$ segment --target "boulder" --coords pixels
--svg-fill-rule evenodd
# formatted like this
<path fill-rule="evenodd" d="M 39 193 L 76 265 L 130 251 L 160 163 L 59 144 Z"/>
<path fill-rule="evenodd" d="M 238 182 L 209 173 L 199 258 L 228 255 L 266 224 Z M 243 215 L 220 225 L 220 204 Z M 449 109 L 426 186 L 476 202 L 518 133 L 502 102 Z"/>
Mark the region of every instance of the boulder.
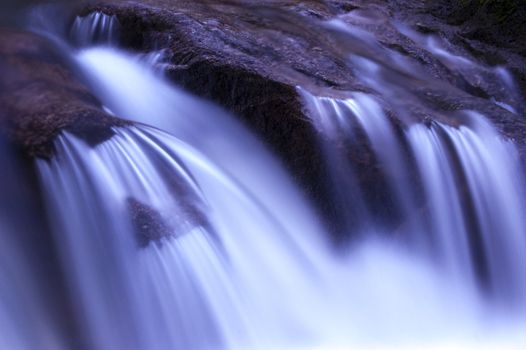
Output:
<path fill-rule="evenodd" d="M 328 6 L 314 0 L 300 3 L 281 1 L 271 5 L 259 2 L 244 2 L 242 7 L 237 2 L 178 1 L 107 1 L 88 6 L 80 14 L 98 11 L 117 16 L 120 23 L 122 44 L 126 48 L 142 51 L 163 50 L 169 64 L 167 74 L 171 80 L 196 94 L 210 99 L 225 107 L 239 117 L 266 141 L 270 147 L 280 154 L 299 182 L 311 192 L 317 192 L 322 180 L 321 156 L 317 141 L 318 133 L 307 116 L 296 89 L 296 85 L 345 86 L 349 88 L 354 85 L 354 80 L 338 52 L 331 52 L 316 26 L 311 25 L 310 18 L 329 18 L 346 9 L 343 1 L 330 3 Z"/>
<path fill-rule="evenodd" d="M 2 77 L 0 84 L 0 133 L 30 157 L 51 157 L 53 150 L 52 141 L 63 130 L 76 134 L 91 144 L 96 144 L 108 138 L 113 134 L 111 127 L 129 124 L 126 121 L 110 116 L 103 111 L 99 102 L 75 77 L 60 54 L 46 40 L 31 33 L 14 29 L 2 28 L 0 32 L 0 73 Z"/>
<path fill-rule="evenodd" d="M 320 143 L 324 136 L 316 127 L 297 90 L 299 85 L 314 93 L 335 98 L 348 96 L 348 91 L 364 91 L 381 97 L 381 93 L 363 83 L 356 75 L 356 68 L 349 59 L 350 55 L 364 57 L 385 68 L 387 80 L 405 89 L 410 99 L 399 98 L 400 106 L 384 105 L 397 128 L 403 128 L 407 122 L 436 120 L 458 126 L 456 110 L 473 109 L 485 113 L 505 136 L 516 141 L 522 153 L 526 154 L 526 122 L 519 116 L 497 105 L 489 98 L 495 93 L 503 93 L 492 77 L 456 71 L 402 32 L 396 24 L 404 22 L 417 32 L 445 38 L 453 47 L 454 53 L 489 66 L 502 65 L 515 72 L 520 80 L 525 60 L 519 53 L 490 41 L 481 42 L 436 15 L 434 3 L 425 1 L 380 0 L 326 1 L 235 1 L 101 0 L 82 8 L 76 13 L 83 15 L 96 11 L 116 16 L 120 23 L 121 44 L 124 48 L 144 52 L 163 51 L 168 76 L 173 82 L 198 95 L 210 99 L 227 108 L 264 139 L 267 143 L 284 161 L 296 180 L 319 205 L 333 223 L 335 219 L 331 213 L 338 210 L 330 200 L 328 178 Z M 347 151 L 349 158 L 359 159 L 363 188 L 368 188 L 378 202 L 384 202 L 382 182 L 375 161 L 365 138 L 356 149 Z M 398 52 L 422 72 L 422 79 L 415 79 L 396 69 L 382 54 L 382 47 Z M 352 34 L 338 28 L 340 23 L 352 24 Z"/>
<path fill-rule="evenodd" d="M 500 56 L 493 64 L 507 66 L 521 77 L 524 58 L 517 56 L 509 60 L 509 52 L 497 46 L 479 48 L 468 36 L 434 15 L 436 7 L 429 2 L 392 0 L 388 1 L 305 1 L 299 2 L 277 1 L 174 1 L 158 0 L 130 1 L 104 0 L 81 9 L 80 14 L 98 11 L 117 16 L 121 24 L 122 46 L 141 51 L 163 50 L 168 64 L 168 76 L 175 82 L 197 94 L 211 99 L 226 107 L 240 117 L 266 140 L 284 159 L 300 180 L 311 176 L 301 169 L 315 169 L 319 156 L 312 145 L 319 136 L 302 105 L 296 86 L 302 86 L 328 96 L 338 96 L 340 91 L 371 91 L 355 78 L 355 68 L 347 61 L 350 54 L 363 56 L 388 65 L 360 34 L 348 35 L 330 25 L 329 20 L 338 19 L 371 34 L 370 40 L 377 40 L 381 46 L 391 48 L 410 58 L 430 76 L 429 82 L 415 84 L 406 79 L 401 84 L 409 83 L 408 88 L 435 113 L 414 112 L 419 119 L 430 117 L 440 119 L 445 113 L 461 109 L 476 109 L 488 115 L 507 137 L 523 140 L 523 132 L 516 134 L 517 126 L 524 127 L 521 120 L 489 101 L 489 97 L 497 88 L 490 79 L 467 76 L 451 70 L 425 50 L 401 33 L 394 24 L 398 20 L 409 22 L 417 30 L 430 32 L 450 38 L 452 43 L 460 47 L 459 53 L 478 59 L 475 51 L 493 52 L 487 56 Z M 367 18 L 362 23 L 355 18 Z"/>
<path fill-rule="evenodd" d="M 457 26 L 462 36 L 471 39 L 481 41 L 502 48 L 507 48 L 526 57 L 526 2 L 519 0 L 466 0 L 462 1 L 454 0 L 444 0 L 437 2 L 428 2 L 428 11 L 442 20 L 446 22 Z"/>

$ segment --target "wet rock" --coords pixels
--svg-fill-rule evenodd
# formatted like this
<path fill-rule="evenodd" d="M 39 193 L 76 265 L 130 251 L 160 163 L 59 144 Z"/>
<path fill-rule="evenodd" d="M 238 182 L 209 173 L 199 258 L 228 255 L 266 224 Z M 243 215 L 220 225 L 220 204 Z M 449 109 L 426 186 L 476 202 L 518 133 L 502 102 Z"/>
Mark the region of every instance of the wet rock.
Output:
<path fill-rule="evenodd" d="M 177 204 L 168 212 L 162 213 L 153 207 L 134 198 L 127 198 L 126 203 L 137 243 L 142 248 L 146 247 L 151 243 L 162 244 L 162 239 L 171 237 L 175 238 L 185 234 L 197 227 L 201 227 L 211 230 L 205 215 L 196 202 L 195 196 L 191 202 L 187 193 L 184 197 L 179 197 L 174 193 Z"/>
<path fill-rule="evenodd" d="M 127 201 L 127 205 L 131 216 L 132 225 L 134 229 L 136 239 L 140 247 L 145 247 L 152 241 L 159 241 L 161 238 L 170 236 L 174 234 L 163 218 L 156 210 L 145 204 L 133 198 L 129 198 Z"/>
<path fill-rule="evenodd" d="M 366 59 L 382 67 L 384 81 L 405 90 L 396 99 L 400 104 L 396 106 L 383 105 L 397 124 L 434 120 L 453 125 L 459 125 L 457 110 L 474 109 L 488 116 L 504 135 L 516 141 L 525 155 L 526 124 L 520 116 L 521 111 L 515 114 L 496 104 L 490 96 L 501 95 L 520 106 L 520 102 L 503 93 L 490 74 L 453 69 L 414 39 L 401 32 L 397 24 L 403 22 L 421 35 L 435 35 L 447 44 L 454 54 L 490 68 L 503 65 L 524 79 L 524 59 L 515 48 L 516 41 L 508 48 L 475 39 L 435 14 L 431 2 L 394 0 L 312 1 L 176 1 L 158 0 L 126 1 L 104 0 L 88 6 L 78 12 L 84 15 L 96 10 L 117 17 L 120 23 L 122 47 L 140 51 L 163 50 L 168 78 L 191 92 L 210 99 L 229 109 L 264 139 L 282 158 L 295 178 L 329 215 L 337 210 L 330 202 L 328 178 L 320 143 L 321 132 L 315 126 L 296 89 L 301 86 L 316 94 L 332 97 L 348 97 L 347 91 L 364 91 L 382 98 L 382 93 L 369 86 L 358 76 L 355 62 L 349 60 L 350 55 Z M 363 172 L 359 175 L 379 203 L 385 199 L 377 194 L 383 191 L 378 178 L 380 172 L 368 147 L 363 143 L 348 151 L 348 156 L 358 161 Z M 420 79 L 396 68 L 385 56 L 385 48 L 398 53 L 423 73 Z M 348 33 L 340 24 L 351 24 L 353 29 Z"/>
<path fill-rule="evenodd" d="M 429 6 L 429 11 L 438 17 L 449 23 L 459 26 L 460 31 L 462 35 L 471 39 L 480 41 L 500 47 L 508 48 L 526 57 L 526 2 L 519 0 L 497 0 L 479 1 L 473 0 L 461 1 L 445 0 Z"/>
<path fill-rule="evenodd" d="M 464 47 L 457 53 L 469 55 L 469 50 L 476 51 L 471 42 L 459 45 L 456 30 L 434 15 L 436 6 L 420 1 L 330 1 L 326 2 L 244 1 L 182 1 L 174 2 L 159 0 L 133 1 L 117 1 L 107 0 L 87 7 L 80 12 L 86 14 L 95 10 L 117 16 L 122 26 L 122 46 L 142 51 L 165 50 L 169 78 L 196 94 L 207 97 L 226 107 L 245 120 L 277 150 L 294 170 L 307 164 L 297 164 L 302 155 L 317 153 L 310 147 L 301 150 L 301 143 L 311 143 L 318 133 L 308 122 L 308 115 L 303 111 L 295 87 L 300 85 L 327 95 L 337 95 L 338 90 L 369 91 L 356 77 L 353 65 L 348 62 L 349 55 L 358 55 L 388 66 L 375 47 L 365 44 L 359 33 L 347 34 L 330 26 L 328 20 L 338 19 L 371 34 L 370 41 L 377 41 L 383 46 L 397 51 L 420 64 L 421 68 L 448 90 L 452 86 L 461 91 L 451 98 L 444 110 L 435 102 L 428 107 L 439 112 L 448 112 L 454 104 L 458 109 L 467 108 L 461 101 L 469 100 L 468 106 L 479 105 L 484 113 L 493 109 L 485 102 L 498 88 L 492 85 L 490 78 L 461 73 L 451 70 L 435 57 L 399 31 L 393 20 L 402 20 L 413 24 L 420 33 L 444 35 L 452 44 Z M 519 70 L 523 61 L 500 58 L 493 63 L 499 62 Z M 426 90 L 432 93 L 437 88 L 429 85 Z M 285 137 L 299 129 L 298 136 Z M 299 138 L 303 140 L 300 144 L 291 141 Z M 500 56 L 507 56 L 505 52 L 500 52 Z M 483 52 L 492 52 L 482 48 Z"/>
<path fill-rule="evenodd" d="M 213 231 L 206 214 L 206 205 L 203 198 L 195 190 L 195 185 L 188 182 L 188 174 L 184 175 L 174 171 L 173 164 L 167 163 L 165 159 L 159 156 L 157 151 L 146 148 L 145 152 L 150 160 L 155 163 L 157 172 L 163 180 L 170 195 L 170 199 L 162 209 L 158 209 L 136 198 L 128 198 L 126 202 L 134 230 L 136 239 L 140 247 L 146 247 L 152 242 L 160 244 L 163 238 L 170 237 L 178 237 L 185 234 L 198 227 L 202 227 L 214 236 Z M 178 156 L 172 155 L 172 159 L 176 160 Z M 184 169 L 182 161 L 179 166 Z"/>
<path fill-rule="evenodd" d="M 279 154 L 292 171 L 295 177 L 311 194 L 318 193 L 323 185 L 324 172 L 317 140 L 318 133 L 305 113 L 295 85 L 310 85 L 326 87 L 339 86 L 351 87 L 355 84 L 352 73 L 346 67 L 343 56 L 333 50 L 326 40 L 331 40 L 324 29 L 312 24 L 311 20 L 326 19 L 348 10 L 341 2 L 333 1 L 327 5 L 314 1 L 299 3 L 286 2 L 270 5 L 259 2 L 244 2 L 242 6 L 234 2 L 193 2 L 144 1 L 110 2 L 88 7 L 84 13 L 88 13 L 94 10 L 117 16 L 121 25 L 122 46 L 143 51 L 163 49 L 169 66 L 167 74 L 172 80 L 192 92 L 210 99 L 225 107 L 241 118 Z"/>
<path fill-rule="evenodd" d="M 433 2 L 390 0 L 390 6 L 398 18 L 410 22 L 416 23 L 416 27 L 424 27 L 428 30 L 439 34 L 460 49 L 464 48 L 467 54 L 479 61 L 493 66 L 498 65 L 505 65 L 512 69 L 524 67 L 524 60 L 526 56 L 526 2 L 513 0 L 465 1 L 444 0 Z"/>
<path fill-rule="evenodd" d="M 0 81 L 0 132 L 31 157 L 50 157 L 53 151 L 52 141 L 63 129 L 71 132 L 86 140 L 89 144 L 96 144 L 114 135 L 110 127 L 128 124 L 127 122 L 110 116 L 103 112 L 100 104 L 83 85 L 79 83 L 73 73 L 67 69 L 67 64 L 47 41 L 33 34 L 19 30 L 3 28 L 0 32 L 0 73 L 2 77 Z"/>

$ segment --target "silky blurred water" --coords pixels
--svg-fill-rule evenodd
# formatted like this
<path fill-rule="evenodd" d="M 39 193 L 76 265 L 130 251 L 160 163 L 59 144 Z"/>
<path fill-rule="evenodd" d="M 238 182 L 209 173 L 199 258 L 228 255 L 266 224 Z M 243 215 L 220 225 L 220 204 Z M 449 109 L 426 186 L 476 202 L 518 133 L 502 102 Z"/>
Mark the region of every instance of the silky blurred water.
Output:
<path fill-rule="evenodd" d="M 98 13 L 75 21 L 69 36 L 76 46 L 70 53 L 78 71 L 109 113 L 136 122 L 133 126 L 113 128 L 114 136 L 95 147 L 64 131 L 55 141 L 56 157 L 35 161 L 51 231 L 79 335 L 78 348 L 95 349 L 518 349 L 524 344 L 526 241 L 524 235 L 524 177 L 515 145 L 498 134 L 484 116 L 474 111 L 458 111 L 458 124 L 410 120 L 395 124 L 384 108 L 386 102 L 401 107 L 400 98 L 411 93 L 386 78 L 387 67 L 362 56 L 348 57 L 358 68 L 359 78 L 377 93 L 349 92 L 346 98 L 325 97 L 298 86 L 298 90 L 318 131 L 336 194 L 334 200 L 351 219 L 347 228 L 352 242 L 336 252 L 328 240 L 328 230 L 275 157 L 254 136 L 225 111 L 170 84 L 162 75 L 162 52 L 141 56 L 120 50 L 114 46 L 116 19 Z M 46 300 L 38 293 L 32 265 L 22 258 L 24 246 L 7 240 L 0 247 L 0 347 L 8 349 L 71 349 L 54 319 L 48 319 Z M 360 150 L 372 153 L 389 204 L 390 225 L 380 219 L 378 203 L 367 196 L 358 165 L 336 146 L 341 142 L 356 143 L 364 135 Z M 383 52 L 369 34 L 336 21 L 325 25 L 346 32 L 374 52 Z M 451 56 L 435 38 L 425 38 L 422 45 L 453 66 L 467 64 L 462 57 Z M 513 81 L 505 70 L 494 71 L 512 91 Z M 3 220 L 1 230 L 12 231 L 17 225 Z"/>

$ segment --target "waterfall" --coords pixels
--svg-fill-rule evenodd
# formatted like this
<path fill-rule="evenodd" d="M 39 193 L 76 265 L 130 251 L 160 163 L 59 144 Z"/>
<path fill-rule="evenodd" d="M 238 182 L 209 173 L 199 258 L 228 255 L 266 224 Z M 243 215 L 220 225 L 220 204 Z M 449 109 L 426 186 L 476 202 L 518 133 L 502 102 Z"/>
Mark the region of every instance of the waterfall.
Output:
<path fill-rule="evenodd" d="M 301 87 L 297 87 L 320 134 L 320 140 L 329 169 L 344 168 L 348 171 L 332 179 L 336 184 L 344 183 L 342 179 L 354 185 L 338 189 L 341 206 L 348 208 L 344 213 L 361 210 L 344 229 L 358 236 L 365 226 L 367 231 L 382 232 L 408 244 L 416 251 L 436 261 L 451 276 L 486 291 L 493 298 L 512 307 L 524 308 L 526 281 L 523 271 L 526 264 L 526 251 L 524 187 L 526 183 L 518 152 L 514 144 L 499 134 L 483 114 L 470 110 L 451 112 L 449 118 L 424 104 L 418 92 L 422 84 L 431 84 L 435 81 L 418 65 L 389 48 L 381 47 L 368 32 L 337 19 L 327 22 L 328 26 L 346 34 L 349 41 L 358 41 L 365 49 L 350 52 L 348 59 L 358 79 L 370 89 L 369 93 L 352 92 L 343 98 L 317 96 Z M 490 97 L 491 101 L 509 112 L 516 113 L 515 107 L 498 100 L 509 100 L 516 106 L 521 105 L 513 79 L 506 69 L 486 67 L 447 49 L 452 44 L 432 34 L 420 34 L 396 22 L 395 28 L 419 45 L 452 72 L 466 79 L 489 79 L 503 82 L 501 88 L 492 90 L 496 95 Z M 368 162 L 360 170 L 360 153 Z M 430 122 L 425 115 L 434 115 L 437 120 Z M 430 89 L 445 89 L 438 83 Z M 346 144 L 343 150 L 336 145 Z M 392 118 L 386 110 L 399 118 Z"/>
<path fill-rule="evenodd" d="M 413 123 L 398 131 L 379 105 L 373 98 L 363 94 L 355 94 L 352 98 L 340 100 L 314 96 L 300 89 L 319 128 L 331 138 L 352 138 L 359 133 L 365 133 L 369 145 L 361 146 L 374 154 L 381 173 L 376 181 L 385 180 L 386 186 L 381 190 L 393 199 L 383 205 L 398 204 L 396 234 L 412 242 L 415 248 L 439 259 L 450 275 L 474 283 L 485 283 L 502 300 L 515 300 L 524 306 L 524 290 L 526 286 L 523 271 L 526 266 L 525 255 L 526 247 L 525 224 L 524 177 L 517 151 L 512 143 L 499 136 L 484 116 L 474 112 L 464 112 L 465 124 L 455 127 L 434 122 L 429 125 Z M 365 207 L 376 212 L 381 204 L 372 201 L 353 187 L 344 195 L 352 198 L 352 203 L 365 203 Z M 340 155 L 336 162 L 348 162 L 351 169 L 353 160 Z M 351 171 L 345 175 L 358 181 L 356 171 Z M 337 150 L 328 146 L 327 152 L 334 154 Z M 371 218 L 376 214 L 371 212 L 361 218 Z M 378 227 L 378 223 L 373 221 L 368 224 Z"/>
<path fill-rule="evenodd" d="M 12 263 L 0 266 L 0 348 L 13 349 L 79 349 L 318 349 L 449 348 L 514 347 L 524 343 L 526 279 L 526 259 L 524 174 L 515 144 L 501 136 L 482 114 L 469 110 L 457 112 L 453 122 L 393 118 L 386 105 L 403 110 L 400 96 L 412 96 L 408 89 L 394 88 L 386 67 L 365 57 L 348 57 L 357 67 L 357 77 L 370 88 L 369 92 L 343 92 L 339 98 L 314 93 L 304 86 L 297 89 L 319 133 L 334 201 L 345 224 L 339 228 L 349 239 L 337 252 L 330 243 L 328 230 L 278 161 L 256 137 L 227 112 L 172 85 L 162 74 L 162 54 L 138 55 L 117 48 L 119 24 L 116 17 L 95 13 L 76 19 L 69 34 L 71 60 L 107 112 L 132 122 L 130 126 L 113 127 L 113 136 L 94 147 L 64 130 L 54 141 L 55 155 L 50 159 L 37 159 L 35 164 L 66 295 L 75 335 L 67 339 L 57 320 L 51 317 L 46 295 L 36 295 L 42 281 L 35 282 L 39 270 L 21 263 L 25 245 L 9 241 L 0 247 L 0 258 Z M 371 42 L 374 38 L 359 31 L 352 40 L 364 40 L 364 52 L 382 52 Z M 442 46 L 430 40 L 430 50 L 451 63 L 459 58 L 449 56 Z M 509 88 L 514 86 L 505 71 L 496 71 Z M 14 232 L 16 225 L 2 222 L 2 230 Z M 19 275 L 13 290 L 7 276 Z M 10 303 L 27 311 L 16 315 Z M 341 22 L 327 24 L 341 30 Z"/>
<path fill-rule="evenodd" d="M 56 140 L 57 155 L 52 161 L 40 160 L 38 166 L 55 237 L 59 244 L 59 256 L 66 273 L 68 290 L 75 296 L 74 312 L 81 316 L 80 325 L 87 348 L 108 349 L 125 347 L 133 349 L 212 348 L 241 349 L 338 348 L 352 346 L 362 347 L 374 341 L 401 344 L 416 340 L 414 334 L 407 340 L 402 334 L 419 329 L 423 340 L 455 341 L 458 329 L 475 335 L 480 328 L 500 326 L 500 322 L 478 325 L 477 316 L 484 311 L 482 299 L 462 281 L 444 277 L 432 264 L 395 243 L 379 239 L 366 239 L 343 259 L 334 257 L 329 249 L 316 242 L 316 227 L 302 226 L 308 219 L 283 223 L 273 209 L 258 201 L 258 189 L 244 189 L 234 177 L 226 174 L 203 154 L 175 137 L 148 126 L 114 128 L 115 136 L 94 148 L 66 132 Z M 460 312 L 455 321 L 447 321 L 451 312 Z M 303 206 L 302 202 L 287 204 Z"/>
<path fill-rule="evenodd" d="M 84 328 L 90 340 L 90 348 L 110 349 L 115 348 L 159 349 L 184 347 L 193 349 L 215 347 L 224 342 L 228 349 L 236 347 L 230 342 L 258 336 L 258 345 L 265 337 L 250 332 L 270 334 L 287 327 L 287 318 L 275 314 L 282 302 L 276 300 L 277 292 L 290 293 L 285 286 L 291 280 L 308 290 L 311 277 L 305 275 L 301 250 L 291 237 L 289 242 L 283 239 L 288 234 L 284 227 L 257 199 L 192 147 L 171 136 L 150 127 L 115 129 L 116 135 L 110 140 L 92 149 L 73 136 L 65 134 L 56 141 L 58 156 L 52 161 L 39 161 L 38 165 L 53 217 L 63 265 L 67 266 L 70 286 L 77 298 L 77 312 L 86 316 Z M 286 271 L 286 276 L 271 274 L 274 269 Z M 273 293 L 262 286 L 274 286 Z M 270 262 L 263 258 L 269 253 Z"/>
<path fill-rule="evenodd" d="M 72 43 L 80 47 L 85 47 L 91 45 L 117 45 L 119 38 L 119 22 L 115 16 L 110 16 L 100 12 L 93 12 L 84 17 L 77 17 L 72 26 L 69 37 Z"/>
<path fill-rule="evenodd" d="M 317 259 L 323 261 L 325 248 L 322 231 L 312 211 L 281 167 L 260 142 L 221 109 L 173 87 L 151 66 L 151 62 L 110 47 L 81 48 L 74 56 L 93 90 L 111 113 L 167 130 L 171 135 L 147 126 L 115 129 L 115 136 L 93 149 L 71 135 L 63 134 L 56 142 L 57 157 L 50 161 L 39 161 L 38 166 L 57 238 L 61 242 L 60 253 L 71 287 L 78 299 L 77 312 L 86 316 L 81 327 L 86 330 L 89 348 L 169 349 L 174 348 L 275 348 L 292 341 L 289 328 L 303 333 L 315 326 L 302 324 L 303 302 L 289 286 L 291 282 L 309 294 L 318 294 L 314 287 L 319 276 Z M 280 313 L 287 308 L 289 316 Z"/>
<path fill-rule="evenodd" d="M 69 338 L 67 326 L 61 330 L 58 313 L 68 314 L 61 305 L 61 295 L 54 293 L 53 285 L 57 283 L 56 272 L 52 267 L 52 253 L 47 250 L 51 245 L 44 231 L 39 228 L 44 224 L 38 219 L 36 204 L 29 189 L 21 186 L 19 180 L 25 176 L 24 168 L 17 159 L 15 150 L 7 146 L 4 139 L 0 137 L 0 161 L 2 162 L 0 190 L 0 236 L 2 240 L 0 247 L 0 349 L 32 349 L 36 348 L 53 349 L 65 349 Z"/>

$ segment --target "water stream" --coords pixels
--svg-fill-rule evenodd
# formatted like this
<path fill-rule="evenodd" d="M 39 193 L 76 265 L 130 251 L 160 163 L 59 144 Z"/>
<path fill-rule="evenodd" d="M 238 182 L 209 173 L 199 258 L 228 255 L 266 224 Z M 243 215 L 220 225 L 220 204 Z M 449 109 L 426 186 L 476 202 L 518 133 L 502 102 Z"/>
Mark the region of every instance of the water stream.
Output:
<path fill-rule="evenodd" d="M 361 69 L 359 77 L 378 93 L 349 92 L 347 98 L 326 97 L 297 87 L 318 129 L 334 187 L 334 199 L 348 219 L 347 228 L 355 239 L 337 255 L 327 239 L 328 231 L 276 158 L 253 135 L 225 111 L 170 84 L 156 68 L 162 55 L 139 56 L 115 48 L 117 19 L 97 14 L 75 20 L 70 38 L 79 47 L 68 52 L 82 76 L 109 113 L 136 122 L 133 126 L 114 128 L 115 136 L 93 148 L 66 131 L 55 140 L 56 156 L 36 163 L 59 260 L 80 333 L 79 349 L 267 349 L 502 348 L 519 349 L 526 340 L 520 329 L 526 320 L 526 256 L 524 176 L 515 145 L 498 134 L 486 118 L 475 111 L 459 111 L 459 125 L 409 120 L 401 125 L 393 122 L 384 109 L 385 102 L 410 92 L 389 90 L 383 75 L 362 57 L 348 57 Z M 47 318 L 42 300 L 32 294 L 31 273 L 18 266 L 19 250 L 8 250 L 17 266 L 5 265 L 0 269 L 0 347 L 8 349 L 35 349 L 32 339 L 40 339 L 38 349 L 68 349 Z M 364 169 L 337 145 L 342 142 L 370 155 L 375 171 L 365 177 L 377 182 L 374 188 L 364 185 Z M 24 324 L 7 305 L 22 305 L 28 300 L 36 304 L 28 311 L 37 318 L 38 330 L 15 326 Z M 29 295 L 8 295 L 6 272 L 9 267 L 26 280 L 20 282 Z M 428 48 L 441 58 L 457 63 L 432 41 Z M 497 71 L 508 88 L 514 88 L 506 72 Z"/>

